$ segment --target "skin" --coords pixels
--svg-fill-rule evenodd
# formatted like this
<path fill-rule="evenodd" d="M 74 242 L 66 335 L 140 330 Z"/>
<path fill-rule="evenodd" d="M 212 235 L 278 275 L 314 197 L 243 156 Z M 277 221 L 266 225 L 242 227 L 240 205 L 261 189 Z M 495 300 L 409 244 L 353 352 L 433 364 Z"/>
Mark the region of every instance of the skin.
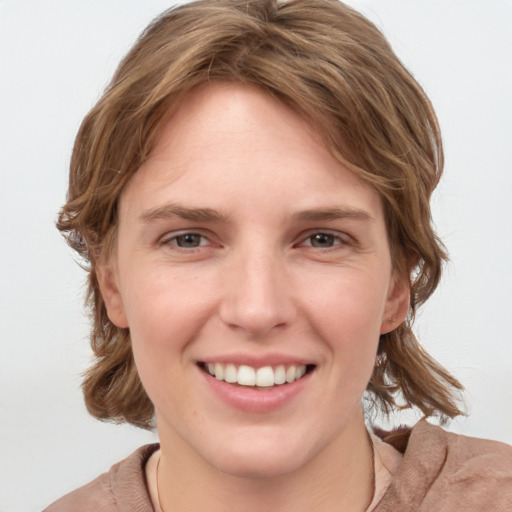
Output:
<path fill-rule="evenodd" d="M 164 128 L 152 154 L 127 185 L 120 200 L 119 229 L 115 254 L 99 268 L 100 284 L 110 318 L 117 326 L 130 328 L 136 364 L 145 389 L 154 404 L 161 445 L 158 485 L 163 510 L 227 510 L 227 505 L 242 510 L 364 510 L 372 498 L 372 456 L 360 401 L 372 372 L 380 334 L 396 328 L 404 319 L 408 308 L 408 285 L 394 277 L 381 197 L 334 159 L 309 123 L 290 108 L 256 88 L 217 82 L 190 92 Z M 213 392 L 197 362 L 232 358 L 265 360 L 274 357 L 301 359 L 314 367 L 301 391 L 279 407 L 267 412 L 253 412 L 232 407 Z M 210 219 L 183 218 L 184 209 L 210 209 L 217 213 Z"/>

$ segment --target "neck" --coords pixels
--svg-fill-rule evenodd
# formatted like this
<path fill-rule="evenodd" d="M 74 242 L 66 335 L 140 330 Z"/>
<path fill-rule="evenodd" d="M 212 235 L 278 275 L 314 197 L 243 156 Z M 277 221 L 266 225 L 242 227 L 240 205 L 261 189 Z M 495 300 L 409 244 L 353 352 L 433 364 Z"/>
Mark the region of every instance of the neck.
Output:
<path fill-rule="evenodd" d="M 263 510 L 277 510 L 281 512 L 322 511 L 365 511 L 370 503 L 374 494 L 374 470 L 372 446 L 361 414 L 358 421 L 353 422 L 315 457 L 299 468 L 286 474 L 254 478 L 227 474 L 200 459 L 189 447 L 185 447 L 161 436 L 161 458 L 159 466 L 158 485 L 160 502 L 162 511 L 177 510 L 185 512 L 207 509 L 211 512 L 223 512 L 227 510 L 243 510 L 247 512 L 259 512 Z"/>

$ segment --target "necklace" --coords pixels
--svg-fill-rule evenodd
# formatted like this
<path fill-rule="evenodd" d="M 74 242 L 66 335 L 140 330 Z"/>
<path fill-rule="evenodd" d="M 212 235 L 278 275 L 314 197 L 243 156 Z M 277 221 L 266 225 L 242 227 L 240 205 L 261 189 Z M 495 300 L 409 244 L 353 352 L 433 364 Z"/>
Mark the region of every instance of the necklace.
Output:
<path fill-rule="evenodd" d="M 163 512 L 162 508 L 161 507 L 161 501 L 159 487 L 159 468 L 161 457 L 161 452 L 159 451 L 157 464 L 156 467 L 156 488 L 157 494 L 156 499 L 157 497 L 157 501 L 158 502 L 154 503 L 155 512 Z"/>
<path fill-rule="evenodd" d="M 372 459 L 372 467 L 371 490 L 371 494 L 369 502 L 365 508 L 365 512 L 370 512 L 370 508 L 372 505 L 376 492 L 376 469 L 375 464 L 376 466 L 375 455 L 375 450 L 373 440 L 367 428 L 366 432 L 370 447 L 371 451 Z"/>

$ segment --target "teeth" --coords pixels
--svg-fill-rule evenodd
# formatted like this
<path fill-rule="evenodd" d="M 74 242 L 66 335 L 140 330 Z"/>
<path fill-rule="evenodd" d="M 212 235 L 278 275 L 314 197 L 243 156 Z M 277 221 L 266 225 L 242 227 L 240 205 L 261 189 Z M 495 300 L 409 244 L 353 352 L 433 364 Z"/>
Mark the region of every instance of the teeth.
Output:
<path fill-rule="evenodd" d="M 216 379 L 220 380 L 224 380 L 224 371 L 223 366 L 219 363 L 215 363 L 215 375 Z"/>
<path fill-rule="evenodd" d="M 306 372 L 306 365 L 293 365 L 286 367 L 283 364 L 276 367 L 267 366 L 256 369 L 250 366 L 245 365 L 241 365 L 237 368 L 234 364 L 208 363 L 204 366 L 209 374 L 220 380 L 230 383 L 237 383 L 243 386 L 247 386 L 270 387 L 287 383 L 291 383 L 301 378 Z"/>
<path fill-rule="evenodd" d="M 286 370 L 284 366 L 285 365 L 280 365 L 275 369 L 274 374 L 274 383 L 277 385 L 284 384 L 286 381 Z"/>
<path fill-rule="evenodd" d="M 274 385 L 274 372 L 272 367 L 268 366 L 264 367 L 258 369 L 256 373 L 256 385 L 260 387 L 269 387 Z"/>
<path fill-rule="evenodd" d="M 254 368 L 247 366 L 243 365 L 238 368 L 238 383 L 242 385 L 249 386 L 254 386 L 256 383 L 256 373 Z"/>
<path fill-rule="evenodd" d="M 286 370 L 285 379 L 286 377 L 286 382 L 290 383 L 294 381 L 296 377 L 296 368 L 295 366 L 291 366 Z"/>
<path fill-rule="evenodd" d="M 233 383 L 237 382 L 238 378 L 238 373 L 236 367 L 232 364 L 228 364 L 225 369 L 224 376 L 224 380 L 229 383 Z"/>

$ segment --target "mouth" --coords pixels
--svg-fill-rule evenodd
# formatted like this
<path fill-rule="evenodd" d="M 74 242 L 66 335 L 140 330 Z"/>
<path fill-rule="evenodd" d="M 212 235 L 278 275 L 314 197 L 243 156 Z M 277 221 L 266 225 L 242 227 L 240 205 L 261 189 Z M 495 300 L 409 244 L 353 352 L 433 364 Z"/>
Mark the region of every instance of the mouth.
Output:
<path fill-rule="evenodd" d="M 266 366 L 257 368 L 247 365 L 238 365 L 230 363 L 226 364 L 217 362 L 201 362 L 197 364 L 201 370 L 218 380 L 237 386 L 260 390 L 267 390 L 293 383 L 301 379 L 306 375 L 312 372 L 315 368 L 315 364 L 299 365 L 288 365 Z"/>

